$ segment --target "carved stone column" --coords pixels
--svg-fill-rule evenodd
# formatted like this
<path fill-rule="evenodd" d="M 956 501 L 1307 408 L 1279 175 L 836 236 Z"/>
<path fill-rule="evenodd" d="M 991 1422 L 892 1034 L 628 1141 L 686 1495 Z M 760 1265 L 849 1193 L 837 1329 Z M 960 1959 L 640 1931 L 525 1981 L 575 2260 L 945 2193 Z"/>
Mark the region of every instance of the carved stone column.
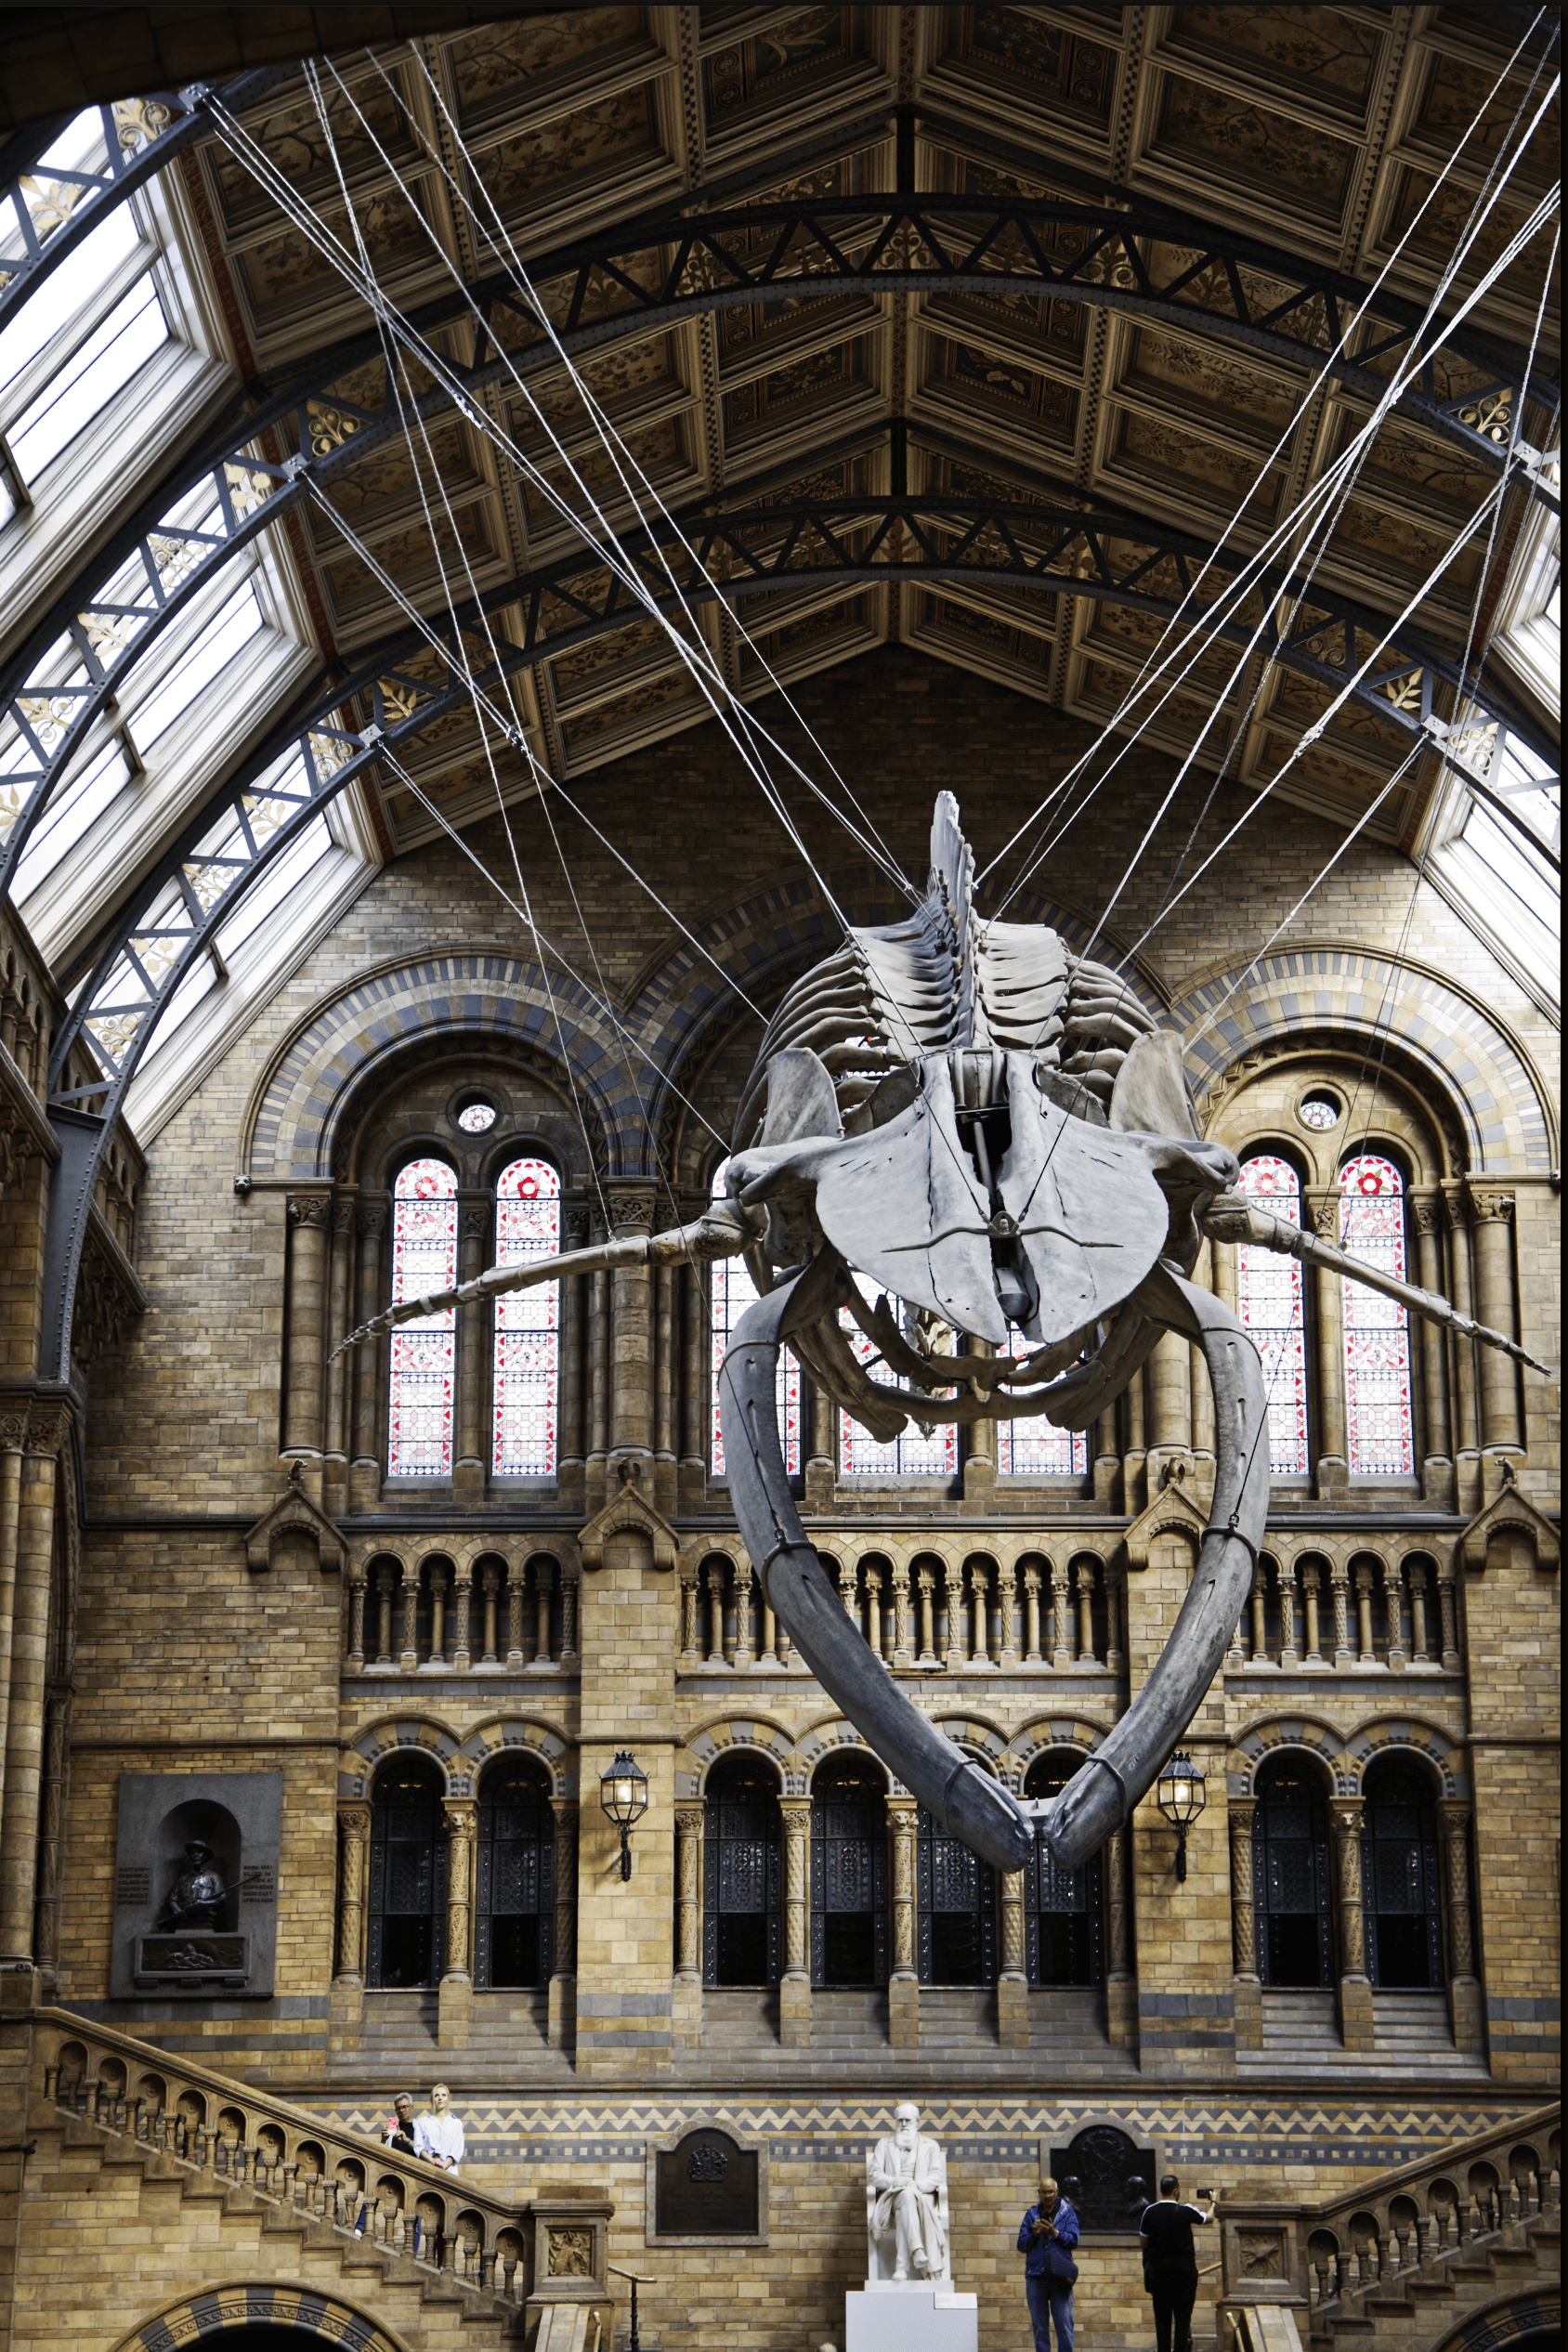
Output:
<path fill-rule="evenodd" d="M 1445 1901 L 1448 1931 L 1449 1994 L 1456 2048 L 1477 2053 L 1483 2047 L 1481 1991 L 1476 1966 L 1470 1893 L 1470 1806 L 1446 1800 L 1440 1805 Z"/>
<path fill-rule="evenodd" d="M 1123 1643 L 1124 1604 L 1126 1591 L 1125 1570 L 1108 1561 L 1103 1567 L 1105 1597 L 1107 1634 L 1105 1665 L 1108 1672 L 1120 1676 L 1126 1664 Z"/>
<path fill-rule="evenodd" d="M 944 1563 L 944 1582 L 947 1608 L 947 1640 L 944 1664 L 947 1671 L 953 1674 L 961 1671 L 965 1662 L 964 1617 L 962 1568 L 960 1562 L 949 1560 Z"/>
<path fill-rule="evenodd" d="M 1336 1668 L 1348 1667 L 1356 1662 L 1351 1640 L 1348 1569 L 1337 1560 L 1331 1565 L 1330 1575 L 1334 1621 L 1334 1665 Z"/>
<path fill-rule="evenodd" d="M 649 1267 L 617 1268 L 611 1277 L 611 1330 L 613 1370 L 608 1483 L 613 1484 L 616 1465 L 622 1460 L 642 1464 L 646 1493 L 652 1489 L 654 1434 L 654 1367 L 653 1285 Z M 645 1236 L 655 1229 L 657 1200 L 652 1187 L 616 1187 L 610 1201 L 616 1238 Z"/>
<path fill-rule="evenodd" d="M 676 1413 L 679 1368 L 676 1357 L 678 1266 L 661 1265 L 655 1270 L 654 1297 L 654 1450 L 653 1499 L 656 1508 L 667 1515 L 678 1507 L 678 1466 L 676 1449 Z"/>
<path fill-rule="evenodd" d="M 1144 1367 L 1149 1383 L 1152 1426 L 1146 1469 L 1151 1492 L 1155 1491 L 1161 1467 L 1169 1460 L 1190 1461 L 1192 1446 L 1190 1342 L 1176 1333 L 1164 1332 Z"/>
<path fill-rule="evenodd" d="M 894 1564 L 892 1571 L 892 1599 L 894 1622 L 893 1664 L 895 1667 L 911 1666 L 915 1657 L 911 1642 L 910 1581 L 908 1562 L 900 1560 Z"/>
<path fill-rule="evenodd" d="M 336 1952 L 337 1966 L 330 1997 L 333 2033 L 357 2033 L 362 2009 L 366 1869 L 372 1816 L 368 1803 L 352 1803 L 338 1808 L 341 1851 Z"/>
<path fill-rule="evenodd" d="M 586 1277 L 587 1360 L 585 1414 L 587 1443 L 584 1470 L 584 1509 L 592 1514 L 603 1507 L 607 1495 L 607 1472 L 610 1420 L 610 1292 L 608 1274 L 601 1272 Z"/>
<path fill-rule="evenodd" d="M 724 1595 L 725 1570 L 717 1561 L 709 1564 L 706 1574 L 709 1599 L 708 1620 L 707 1664 L 721 1664 L 725 1662 L 724 1640 Z"/>
<path fill-rule="evenodd" d="M 507 1669 L 514 1672 L 521 1670 L 527 1663 L 524 1643 L 525 1565 L 520 1561 L 514 1560 L 508 1563 L 506 1588 L 508 1610 L 508 1644 L 506 1661 Z"/>
<path fill-rule="evenodd" d="M 561 1627 L 559 1662 L 564 1670 L 575 1671 L 579 1665 L 579 1618 L 580 1579 L 574 1569 L 568 1565 L 562 1568 L 560 1588 Z"/>
<path fill-rule="evenodd" d="M 934 1604 L 935 1572 L 930 1566 L 921 1566 L 918 1571 L 920 1596 L 921 1644 L 918 1664 L 932 1667 L 939 1663 L 934 1647 L 935 1609 Z"/>
<path fill-rule="evenodd" d="M 460 1673 L 469 1672 L 471 1664 L 472 1565 L 466 1559 L 458 1562 L 454 1570 L 451 1634 L 451 1653 L 452 1671 Z"/>
<path fill-rule="evenodd" d="M 551 1643 L 551 1596 L 555 1579 L 555 1564 L 547 1559 L 541 1557 L 534 1560 L 535 1601 L 535 1636 L 533 1667 L 547 1668 L 553 1665 Z"/>
<path fill-rule="evenodd" d="M 752 1578 L 750 1559 L 744 1559 L 734 1563 L 735 1628 L 734 1664 L 738 1670 L 748 1671 L 752 1668 Z"/>
<path fill-rule="evenodd" d="M 1357 1626 L 1359 1640 L 1358 1663 L 1365 1667 L 1377 1664 L 1371 1613 L 1371 1601 L 1373 1587 L 1373 1569 L 1370 1562 L 1364 1561 L 1355 1564 L 1354 1575 Z"/>
<path fill-rule="evenodd" d="M 321 1500 L 320 1469 L 323 1447 L 324 1342 L 326 1334 L 330 1203 L 326 1195 L 297 1195 L 288 1199 L 289 1249 L 288 1325 L 285 1354 L 287 1385 L 284 1418 L 283 1457 L 303 1460 L 312 1501 Z"/>
<path fill-rule="evenodd" d="M 1253 1889 L 1253 1845 L 1255 1805 L 1252 1798 L 1229 1798 L 1230 1885 L 1233 1931 L 1234 2004 L 1238 2047 L 1261 2048 L 1262 2039 L 1261 1981 L 1256 1945 L 1256 1922 Z"/>
<path fill-rule="evenodd" d="M 1516 1333 L 1516 1309 L 1513 1253 L 1514 1195 L 1475 1188 L 1472 1184 L 1476 1262 L 1477 1320 L 1510 1338 Z M 1479 1352 L 1480 1391 L 1483 1456 L 1494 1457 L 1485 1491 L 1490 1499 L 1497 1457 L 1523 1451 L 1519 1403 L 1519 1371 L 1513 1361 L 1496 1349 L 1484 1346 Z"/>
<path fill-rule="evenodd" d="M 399 1664 L 404 1671 L 412 1671 L 418 1666 L 417 1632 L 417 1607 L 420 1585 L 420 1570 L 417 1564 L 410 1563 L 404 1569 L 400 1586 Z"/>
<path fill-rule="evenodd" d="M 784 1962 L 780 1988 L 780 2042 L 784 2046 L 808 2047 L 811 2040 L 811 1984 L 809 1938 L 811 1799 L 804 1795 L 779 1798 L 782 1824 L 784 1876 Z"/>
<path fill-rule="evenodd" d="M 1320 1646 L 1319 1604 L 1321 1575 L 1315 1561 L 1303 1563 L 1302 1574 L 1306 1624 L 1306 1653 L 1304 1662 L 1306 1666 L 1325 1667 L 1326 1663 L 1323 1658 Z"/>
<path fill-rule="evenodd" d="M 1000 1875 L 1000 1965 L 998 1988 L 999 2043 L 1003 2046 L 1026 2047 L 1029 2040 L 1028 1990 L 1026 1966 L 1025 1901 L 1026 1869 Z"/>
<path fill-rule="evenodd" d="M 1208 1467 L 1208 1473 L 1211 1478 L 1216 1451 L 1213 1392 L 1202 1349 L 1195 1342 L 1189 1342 L 1189 1391 L 1191 1401 L 1192 1444 L 1195 1456 Z M 1214 1288 L 1213 1267 L 1210 1245 L 1206 1237 L 1202 1242 L 1191 1279 L 1200 1287 L 1210 1290 Z"/>
<path fill-rule="evenodd" d="M 448 1580 L 448 1570 L 444 1564 L 438 1562 L 431 1564 L 429 1572 L 430 1592 L 430 1621 L 431 1628 L 429 1663 L 433 1666 L 445 1665 L 445 1597 Z"/>
<path fill-rule="evenodd" d="M 707 1268 L 686 1266 L 680 1269 L 680 1299 L 683 1425 L 678 1479 L 681 1508 L 686 1510 L 701 1509 L 706 1496 L 708 1471 L 711 1304 Z"/>
<path fill-rule="evenodd" d="M 1399 1561 L 1390 1557 L 1382 1562 L 1381 1580 L 1388 1633 L 1387 1664 L 1391 1671 L 1403 1672 L 1407 1665 L 1407 1655 L 1404 1644 L 1403 1607 L 1404 1591 Z"/>
<path fill-rule="evenodd" d="M 674 2037 L 677 2044 L 696 2047 L 701 2037 L 703 1955 L 703 1841 L 705 1801 L 699 1798 L 684 1800 L 675 1807 L 676 1857 L 676 1963 L 673 1993 Z"/>
<path fill-rule="evenodd" d="M 3 1817 L 4 1776 L 8 1732 L 20 1502 L 28 1412 L 24 1409 L 0 1413 L 0 1813 Z"/>
<path fill-rule="evenodd" d="M 352 1374 L 347 1352 L 335 1353 L 346 1337 L 357 1252 L 357 1209 L 352 1200 L 340 1200 L 333 1209 L 331 1272 L 328 1296 L 325 1448 L 323 1506 L 331 1515 L 342 1514 L 348 1507 L 349 1384 Z"/>
<path fill-rule="evenodd" d="M 979 1668 L 990 1668 L 994 1663 L 990 1654 L 989 1629 L 990 1571 L 988 1562 L 974 1559 L 970 1564 L 970 1579 L 972 1619 L 972 1655 L 969 1663 Z"/>
<path fill-rule="evenodd" d="M 1252 1653 L 1251 1663 L 1255 1666 L 1268 1666 L 1274 1663 L 1268 1656 L 1267 1627 L 1267 1577 L 1264 1563 L 1260 1560 L 1254 1565 L 1249 1597 L 1252 1630 Z"/>
<path fill-rule="evenodd" d="M 69 1443 L 70 1424 L 62 1410 L 33 1406 L 26 1431 L 20 1482 L 9 1709 L 5 1766 L 5 1814 L 0 1828 L 0 1970 L 17 1973 L 0 1976 L 0 2006 L 31 2005 L 41 1786 L 44 1757 L 48 1614 L 60 1450 Z"/>
<path fill-rule="evenodd" d="M 831 1506 L 836 1489 L 837 1465 L 838 1409 L 830 1397 L 817 1383 L 812 1382 L 811 1446 L 804 1477 L 805 1501 L 809 1507 L 821 1509 Z"/>
<path fill-rule="evenodd" d="M 1069 1570 L 1065 1561 L 1052 1563 L 1051 1572 L 1052 1602 L 1052 1668 L 1059 1671 L 1066 1671 L 1073 1663 L 1073 1627 Z"/>
<path fill-rule="evenodd" d="M 1428 1501 L 1451 1509 L 1455 1500 L 1448 1390 L 1446 1333 L 1440 1327 L 1417 1318 L 1412 1328 L 1420 1349 L 1426 1440 L 1423 1482 Z M 1443 1261 L 1443 1236 L 1446 1220 L 1441 1193 L 1430 1191 L 1412 1196 L 1411 1208 L 1416 1232 L 1418 1280 L 1424 1287 L 1442 1296 L 1445 1289 Z"/>
<path fill-rule="evenodd" d="M 366 1585 L 365 1569 L 362 1562 L 354 1564 L 350 1571 L 347 1592 L 348 1619 L 345 1670 L 351 1675 L 362 1672 L 365 1665 L 365 1616 Z"/>
<path fill-rule="evenodd" d="M 575 1984 L 576 1980 L 579 1828 L 579 1802 L 574 1797 L 551 1797 L 551 1808 L 554 1820 L 554 1958 L 548 1995 L 548 2033 L 551 2045 L 559 2048 L 575 2039 Z"/>
<path fill-rule="evenodd" d="M 866 1591 L 866 1640 L 876 1657 L 883 1654 L 883 1611 L 882 1595 L 882 1573 L 879 1564 L 868 1562 L 863 1571 Z"/>
<path fill-rule="evenodd" d="M 397 1663 L 392 1645 L 393 1604 L 399 1579 L 399 1567 L 392 1560 L 384 1560 L 377 1568 L 378 1628 L 377 1665 L 389 1667 Z"/>
<path fill-rule="evenodd" d="M 1481 1507 L 1479 1392 L 1477 1369 L 1478 1344 L 1451 1333 L 1447 1335 L 1453 1368 L 1453 1411 L 1457 1509 L 1470 1515 Z M 1447 1293 L 1459 1314 L 1474 1317 L 1470 1203 L 1462 1184 L 1444 1187 L 1450 1274 Z"/>
<path fill-rule="evenodd" d="M 499 1563 L 492 1560 L 485 1562 L 482 1569 L 483 1619 L 483 1647 L 481 1662 L 488 1666 L 501 1664 L 497 1646 L 498 1626 L 498 1600 L 503 1571 Z"/>
<path fill-rule="evenodd" d="M 892 1964 L 889 1990 L 889 2041 L 893 2047 L 917 2047 L 920 2042 L 919 1987 L 916 1960 L 916 1863 L 917 1802 L 912 1797 L 891 1794 L 886 1798 L 890 1853 Z"/>
<path fill-rule="evenodd" d="M 1422 1561 L 1416 1560 L 1407 1563 L 1406 1570 L 1411 1600 L 1412 1633 L 1411 1665 L 1416 1668 L 1432 1664 L 1428 1648 L 1427 1593 L 1427 1569 Z"/>
<path fill-rule="evenodd" d="M 1000 1667 L 1004 1672 L 1013 1671 L 1019 1661 L 1017 1610 L 1017 1572 L 1015 1563 L 1004 1561 L 998 1567 L 998 1605 L 1000 1623 Z"/>
<path fill-rule="evenodd" d="M 373 1505 L 379 1496 L 384 1457 L 382 1421 L 387 1349 L 386 1334 L 352 1351 L 344 1360 L 353 1385 L 353 1421 L 349 1488 L 351 1506 L 357 1509 Z M 388 1212 L 383 1204 L 360 1207 L 357 1213 L 358 1269 L 355 1326 L 371 1321 L 381 1310 L 381 1253 Z"/>
<path fill-rule="evenodd" d="M 1309 1267 L 1305 1281 L 1313 1297 L 1317 1350 L 1319 1452 L 1316 1482 L 1318 1497 L 1343 1500 L 1348 1496 L 1347 1413 L 1345 1382 L 1342 1293 L 1339 1277 Z M 1319 1237 L 1339 1246 L 1340 1205 L 1338 1188 L 1308 1188 L 1305 1203 L 1306 1214 Z"/>
<path fill-rule="evenodd" d="M 1040 1573 L 1038 1564 L 1032 1560 L 1026 1563 L 1024 1571 L 1025 1603 L 1025 1663 L 1037 1664 L 1041 1662 L 1040 1635 Z"/>
<path fill-rule="evenodd" d="M 1107 1927 L 1107 2037 L 1113 2046 L 1134 2050 L 1138 2038 L 1138 1997 L 1132 1942 L 1133 1904 L 1130 1871 L 1130 1836 L 1125 1824 L 1113 1831 L 1104 1849 Z"/>
<path fill-rule="evenodd" d="M 583 1508 L 584 1479 L 585 1284 L 581 1275 L 562 1280 L 559 1296 L 560 1326 L 559 1379 L 558 1495 L 563 1510 L 577 1511 Z M 568 1252 L 588 1246 L 588 1218 L 585 1209 L 574 1209 L 565 1212 L 562 1222 L 562 1247 Z"/>
<path fill-rule="evenodd" d="M 1078 1663 L 1085 1665 L 1099 1664 L 1095 1657 L 1092 1607 L 1096 1563 L 1086 1556 L 1079 1560 L 1075 1573 L 1078 1619 Z"/>
<path fill-rule="evenodd" d="M 1452 1560 L 1439 1563 L 1437 1572 L 1443 1666 L 1445 1671 L 1457 1671 L 1460 1666 L 1455 1568 Z"/>
<path fill-rule="evenodd" d="M 1277 1583 L 1281 1625 L 1281 1667 L 1287 1671 L 1295 1669 L 1300 1662 L 1297 1640 L 1296 1576 L 1294 1562 L 1288 1559 L 1281 1559 L 1277 1564 Z"/>
<path fill-rule="evenodd" d="M 1373 2001 L 1365 1963 L 1361 1843 L 1363 1807 L 1360 1799 L 1335 1798 L 1331 1805 L 1331 1831 L 1339 1930 L 1339 2003 L 1342 2038 L 1346 2048 L 1372 2049 L 1374 2038 Z"/>
<path fill-rule="evenodd" d="M 682 1638 L 680 1664 L 688 1668 L 701 1664 L 702 1653 L 699 1642 L 699 1568 L 683 1564 L 680 1581 L 680 1601 Z"/>
<path fill-rule="evenodd" d="M 453 1485 L 454 1502 L 470 1507 L 483 1501 L 490 1450 L 485 1442 L 490 1368 L 488 1359 L 492 1342 L 494 1304 L 488 1300 L 465 1301 L 455 1310 L 456 1399 Z M 492 1212 L 489 1199 L 479 1202 L 470 1198 L 461 1202 L 459 1212 L 459 1282 L 469 1283 L 480 1274 Z"/>
<path fill-rule="evenodd" d="M 58 1691 L 47 1700 L 40 1812 L 37 1901 L 34 1938 L 34 1955 L 46 1997 L 51 1997 L 57 1967 L 61 1873 L 61 1846 L 68 1771 L 68 1732 L 71 1710 L 70 1691 Z"/>
<path fill-rule="evenodd" d="M 471 1951 L 477 1808 L 472 1800 L 449 1800 L 443 1810 L 448 1839 L 448 1888 L 445 1967 L 438 1990 L 438 2044 L 442 2048 L 464 2045 L 468 2041 L 472 2009 Z"/>

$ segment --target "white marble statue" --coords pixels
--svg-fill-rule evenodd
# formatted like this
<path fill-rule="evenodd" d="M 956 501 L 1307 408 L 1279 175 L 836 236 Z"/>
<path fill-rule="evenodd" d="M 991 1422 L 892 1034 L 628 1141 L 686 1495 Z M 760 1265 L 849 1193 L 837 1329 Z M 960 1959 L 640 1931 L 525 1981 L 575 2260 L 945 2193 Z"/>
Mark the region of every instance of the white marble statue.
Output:
<path fill-rule="evenodd" d="M 901 2102 L 895 2110 L 893 2134 L 879 2140 L 867 2158 L 869 2256 L 867 2279 L 950 2284 L 946 2157 L 937 2139 L 919 2131 L 919 2108 L 912 2102 Z"/>

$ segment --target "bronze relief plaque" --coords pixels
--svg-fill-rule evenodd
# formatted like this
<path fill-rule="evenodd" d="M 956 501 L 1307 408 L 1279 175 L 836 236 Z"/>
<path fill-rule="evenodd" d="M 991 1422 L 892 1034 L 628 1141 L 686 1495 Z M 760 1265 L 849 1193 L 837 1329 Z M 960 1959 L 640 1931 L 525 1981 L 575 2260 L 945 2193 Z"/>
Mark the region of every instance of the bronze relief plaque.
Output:
<path fill-rule="evenodd" d="M 673 2150 L 660 2150 L 656 2157 L 656 2234 L 660 2237 L 755 2237 L 759 2228 L 758 2163 L 756 2151 L 743 2149 L 726 2134 L 712 2126 L 700 2126 L 686 2134 Z"/>

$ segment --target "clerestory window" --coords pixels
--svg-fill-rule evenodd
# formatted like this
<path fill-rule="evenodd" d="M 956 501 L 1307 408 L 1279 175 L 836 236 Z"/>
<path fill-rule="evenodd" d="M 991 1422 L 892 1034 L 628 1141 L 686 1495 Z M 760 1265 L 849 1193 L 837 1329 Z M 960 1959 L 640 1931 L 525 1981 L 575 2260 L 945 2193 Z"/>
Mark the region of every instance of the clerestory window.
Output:
<path fill-rule="evenodd" d="M 492 1406 L 492 1471 L 498 1477 L 555 1477 L 557 1467 L 560 1324 L 560 1284 L 556 1281 L 499 1295 L 495 1302 Z M 542 1157 L 525 1156 L 513 1161 L 502 1173 L 496 1186 L 495 1265 L 509 1266 L 558 1253 L 561 1236 L 561 1181 L 557 1170 Z"/>
<path fill-rule="evenodd" d="M 393 1326 L 389 1341 L 388 1476 L 440 1479 L 451 1475 L 456 1319 L 454 1308 Z M 456 1172 L 448 1163 L 434 1157 L 418 1157 L 404 1165 L 394 1184 L 391 1245 L 393 1305 L 453 1287 L 457 1274 L 458 1212 Z"/>
<path fill-rule="evenodd" d="M 720 1479 L 726 1475 L 720 1414 L 720 1370 L 735 1330 L 746 1311 L 760 1296 L 741 1258 L 716 1261 L 711 1267 L 711 1343 L 712 1349 L 711 1454 L 712 1475 Z M 779 1351 L 776 1392 L 780 1441 L 787 1474 L 793 1479 L 801 1474 L 803 1462 L 802 1378 L 798 1358 L 787 1348 Z M 726 1197 L 728 1161 L 715 1170 L 711 1196 L 718 1201 Z"/>
<path fill-rule="evenodd" d="M 1310 1467 L 1303 1270 L 1300 1261 L 1246 1242 L 1237 1248 L 1237 1303 L 1239 1318 L 1258 1345 L 1268 1402 L 1270 1466 L 1275 1476 L 1305 1476 Z M 1301 1221 L 1301 1179 L 1295 1166 L 1276 1153 L 1255 1153 L 1242 1163 L 1239 1189 L 1285 1222 L 1300 1227 Z"/>
<path fill-rule="evenodd" d="M 1399 1476 L 1413 1474 L 1412 1361 L 1408 1313 L 1398 1302 L 1352 1281 L 1344 1285 L 1344 1353 L 1349 1469 L 1365 1475 Z M 1407 1279 L 1405 1183 L 1398 1166 L 1382 1155 L 1365 1153 L 1347 1161 L 1340 1173 L 1342 1247 L 1396 1279 Z"/>

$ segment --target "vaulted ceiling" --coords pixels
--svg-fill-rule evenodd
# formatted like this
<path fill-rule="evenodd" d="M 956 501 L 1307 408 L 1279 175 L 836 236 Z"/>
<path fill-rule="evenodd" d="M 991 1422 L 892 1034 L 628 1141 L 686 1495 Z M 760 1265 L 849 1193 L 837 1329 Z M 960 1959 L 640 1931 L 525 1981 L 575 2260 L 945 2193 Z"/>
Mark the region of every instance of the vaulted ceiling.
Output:
<path fill-rule="evenodd" d="M 263 447 L 333 463 L 292 526 L 323 647 L 349 674 L 387 646 L 376 716 L 417 707 L 442 664 L 409 630 L 394 589 L 430 614 L 480 597 L 538 759 L 568 778 L 708 714 L 663 628 L 634 614 L 551 503 L 481 428 L 479 405 L 579 512 L 563 451 L 617 533 L 637 516 L 507 256 L 483 235 L 491 203 L 548 315 L 652 488 L 700 551 L 683 571 L 692 618 L 742 695 L 896 640 L 1099 724 L 1111 718 L 1209 546 L 1230 529 L 1228 565 L 1259 547 L 1342 453 L 1399 359 L 1521 102 L 1522 77 L 1496 94 L 1461 163 L 1437 181 L 1521 31 L 1507 8 L 1184 7 L 584 8 L 434 33 L 405 47 L 335 56 L 329 143 L 303 83 L 282 84 L 245 121 L 286 188 L 350 243 L 338 172 L 379 283 L 473 385 L 469 415 L 437 399 L 416 427 L 387 419 L 385 367 L 360 301 L 244 163 L 212 141 L 181 159 L 237 347 L 258 399 L 294 387 Z M 1238 619 L 1241 638 L 1274 607 L 1292 660 L 1208 651 L 1144 730 L 1162 748 L 1186 749 L 1220 699 L 1205 758 L 1261 784 L 1322 714 L 1368 615 L 1399 617 L 1493 485 L 1513 416 L 1539 446 L 1550 412 L 1521 392 L 1550 242 L 1543 229 L 1486 296 L 1362 464 L 1304 604 L 1282 595 L 1288 568 Z M 1411 747 L 1411 729 L 1503 568 L 1532 497 L 1522 482 L 1423 597 L 1376 687 L 1343 705 L 1283 788 L 1338 821 L 1352 821 Z M 472 714 L 455 707 L 407 745 L 408 770 L 451 820 L 494 804 Z M 1496 203 L 1475 251 L 1484 267 L 1523 225 L 1551 170 L 1545 137 Z M 1383 837 L 1413 842 L 1441 766 L 1427 755 L 1373 820 Z M 1354 329 L 1336 373 L 1321 369 L 1348 316 L 1341 280 L 1375 281 L 1405 232 L 1378 315 Z M 385 769 L 375 779 L 392 845 L 426 838 L 435 821 Z M 1536 376 L 1555 371 L 1556 310 L 1547 310 Z M 503 751 L 504 789 L 529 789 L 521 748 Z"/>

